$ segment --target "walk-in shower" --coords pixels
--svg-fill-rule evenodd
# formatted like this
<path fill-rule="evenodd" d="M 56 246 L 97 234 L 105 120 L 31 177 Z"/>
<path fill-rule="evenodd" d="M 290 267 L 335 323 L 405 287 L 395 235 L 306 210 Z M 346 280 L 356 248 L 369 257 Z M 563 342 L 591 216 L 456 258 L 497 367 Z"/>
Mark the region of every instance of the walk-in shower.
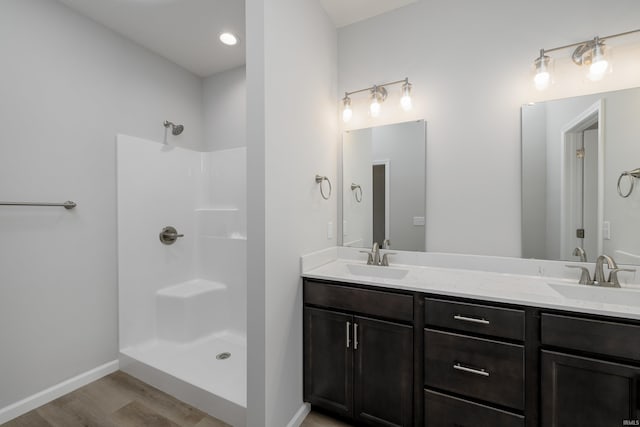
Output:
<path fill-rule="evenodd" d="M 244 427 L 246 407 L 246 277 L 245 270 L 246 248 L 246 148 L 212 152 L 198 152 L 175 147 L 168 151 L 161 143 L 120 135 L 117 141 L 119 304 L 121 369 L 234 426 Z"/>

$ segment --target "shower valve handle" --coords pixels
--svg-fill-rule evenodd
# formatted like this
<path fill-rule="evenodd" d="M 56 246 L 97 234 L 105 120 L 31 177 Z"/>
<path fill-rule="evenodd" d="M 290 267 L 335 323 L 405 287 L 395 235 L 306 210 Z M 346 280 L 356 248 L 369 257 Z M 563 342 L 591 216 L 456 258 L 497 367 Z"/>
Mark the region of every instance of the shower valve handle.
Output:
<path fill-rule="evenodd" d="M 184 237 L 184 234 L 179 234 L 175 228 L 171 226 L 167 226 L 162 229 L 159 235 L 159 239 L 163 244 L 168 245 L 175 243 L 178 238 Z"/>

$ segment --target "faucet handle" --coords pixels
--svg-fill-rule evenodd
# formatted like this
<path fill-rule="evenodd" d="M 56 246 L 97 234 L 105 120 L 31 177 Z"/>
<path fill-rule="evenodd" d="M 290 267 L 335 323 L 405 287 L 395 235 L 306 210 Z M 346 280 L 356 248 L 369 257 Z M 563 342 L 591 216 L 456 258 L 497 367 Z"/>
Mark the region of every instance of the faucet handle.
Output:
<path fill-rule="evenodd" d="M 610 270 L 609 276 L 607 281 L 611 286 L 616 287 L 620 287 L 620 285 L 617 274 L 621 271 L 626 272 L 634 272 L 637 270 L 633 269 L 619 268 L 615 268 Z"/>
<path fill-rule="evenodd" d="M 381 261 L 381 265 L 384 266 L 389 266 L 389 261 L 388 256 L 391 255 L 395 255 L 398 253 L 391 252 L 388 252 L 384 253 Z"/>
<path fill-rule="evenodd" d="M 570 265 L 566 265 L 564 266 L 568 268 L 581 269 L 581 275 L 579 280 L 579 284 L 592 285 L 593 281 L 591 280 L 590 273 L 587 267 L 582 266 Z"/>
<path fill-rule="evenodd" d="M 373 253 L 369 251 L 362 251 L 361 249 L 360 253 L 366 253 L 368 256 L 367 261 L 367 265 L 371 265 L 374 263 L 373 260 Z"/>

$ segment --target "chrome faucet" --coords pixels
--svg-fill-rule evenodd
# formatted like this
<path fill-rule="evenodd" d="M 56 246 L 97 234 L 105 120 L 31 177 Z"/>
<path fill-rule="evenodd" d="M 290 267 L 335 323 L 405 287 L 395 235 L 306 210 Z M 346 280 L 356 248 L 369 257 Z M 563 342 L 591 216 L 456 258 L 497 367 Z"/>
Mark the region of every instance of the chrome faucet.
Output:
<path fill-rule="evenodd" d="M 382 254 L 382 257 L 381 257 L 379 245 L 377 242 L 374 242 L 371 251 L 359 251 L 362 253 L 366 253 L 368 256 L 367 261 L 367 265 L 389 266 L 389 262 L 388 255 L 395 255 L 395 253 L 389 252 Z"/>
<path fill-rule="evenodd" d="M 577 256 L 580 258 L 580 262 L 587 262 L 587 258 L 585 250 L 581 247 L 576 247 L 573 252 L 573 256 Z"/>
<path fill-rule="evenodd" d="M 617 265 L 614 260 L 609 256 L 604 254 L 597 257 L 594 275 L 594 283 L 602 286 L 609 281 L 605 281 L 604 274 L 604 262 L 606 261 L 607 265 L 610 270 L 617 269 Z"/>
<path fill-rule="evenodd" d="M 597 257 L 593 281 L 591 280 L 588 267 L 568 265 L 565 267 L 572 268 L 577 268 L 581 269 L 581 276 L 579 280 L 580 284 L 592 285 L 604 287 L 611 287 L 620 288 L 620 282 L 619 284 L 618 273 L 621 271 L 630 272 L 634 272 L 637 270 L 631 269 L 619 268 L 613 258 L 604 254 Z M 605 261 L 610 271 L 607 281 L 605 280 L 604 267 Z"/>
<path fill-rule="evenodd" d="M 374 242 L 372 248 L 372 252 L 373 260 L 372 260 L 374 265 L 380 265 L 380 255 L 379 246 L 378 242 Z"/>

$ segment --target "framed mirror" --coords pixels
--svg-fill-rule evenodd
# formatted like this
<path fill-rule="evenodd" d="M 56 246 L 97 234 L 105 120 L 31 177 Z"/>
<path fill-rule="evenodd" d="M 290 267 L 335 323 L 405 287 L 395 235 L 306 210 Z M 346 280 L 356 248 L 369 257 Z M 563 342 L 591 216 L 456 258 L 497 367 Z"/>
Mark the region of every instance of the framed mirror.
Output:
<path fill-rule="evenodd" d="M 522 257 L 529 258 L 594 262 L 598 255 L 606 253 L 622 264 L 640 264 L 640 186 L 638 182 L 640 163 L 640 88 L 629 89 L 544 102 L 522 106 Z"/>
<path fill-rule="evenodd" d="M 413 251 L 425 251 L 426 247 L 425 215 L 426 209 L 426 124 L 424 120 L 415 121 L 355 130 L 345 131 L 343 135 L 342 148 L 342 242 L 344 246 L 371 248 L 374 241 L 381 247 Z"/>

